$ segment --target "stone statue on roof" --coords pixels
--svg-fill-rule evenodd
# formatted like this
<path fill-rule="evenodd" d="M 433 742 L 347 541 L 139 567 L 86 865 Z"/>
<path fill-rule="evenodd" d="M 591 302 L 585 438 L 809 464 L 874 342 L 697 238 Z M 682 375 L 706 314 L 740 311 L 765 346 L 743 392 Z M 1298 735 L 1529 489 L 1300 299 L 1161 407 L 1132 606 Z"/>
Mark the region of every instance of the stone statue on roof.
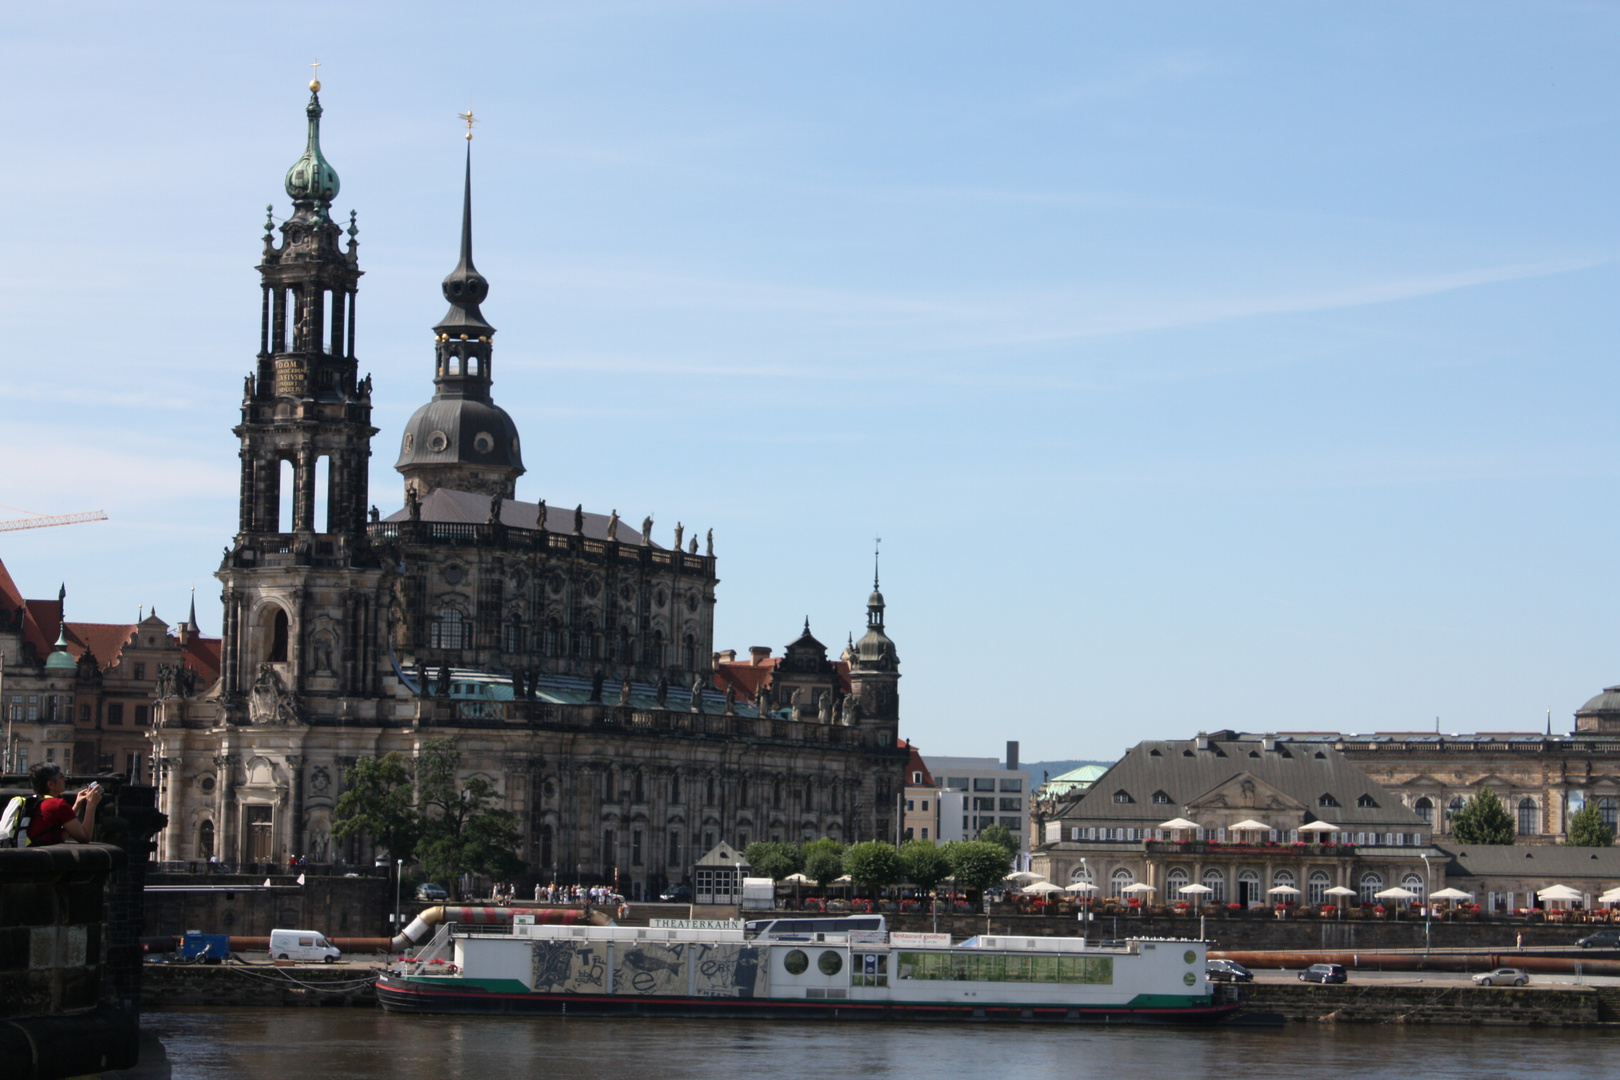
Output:
<path fill-rule="evenodd" d="M 693 536 L 690 541 L 689 554 L 696 555 L 698 551 L 698 540 L 696 536 Z"/>
<path fill-rule="evenodd" d="M 421 518 L 421 507 L 420 500 L 414 488 L 407 488 L 406 495 L 406 504 L 409 520 L 418 522 Z"/>
<path fill-rule="evenodd" d="M 615 508 L 611 511 L 606 530 L 607 539 L 611 542 L 616 542 L 619 523 L 619 517 Z"/>
<path fill-rule="evenodd" d="M 701 677 L 695 677 L 691 690 L 691 711 L 695 713 L 702 713 L 702 696 L 703 686 Z"/>
<path fill-rule="evenodd" d="M 650 544 L 650 536 L 653 525 L 653 520 L 650 515 L 644 518 L 641 528 L 641 544 L 644 546 Z"/>
<path fill-rule="evenodd" d="M 660 674 L 655 690 L 655 698 L 660 708 L 663 708 L 666 704 L 668 693 L 670 686 L 669 680 L 665 674 Z"/>
<path fill-rule="evenodd" d="M 542 532 L 546 531 L 546 523 L 547 509 L 546 502 L 543 498 L 538 501 L 536 521 L 536 529 Z"/>
<path fill-rule="evenodd" d="M 632 691 L 632 684 L 628 677 L 624 677 L 621 681 L 620 691 L 618 704 L 622 707 L 629 705 Z"/>
<path fill-rule="evenodd" d="M 437 696 L 442 699 L 449 699 L 451 690 L 451 674 L 448 664 L 441 664 L 438 675 Z"/>
<path fill-rule="evenodd" d="M 574 513 L 574 532 L 577 536 L 583 534 L 584 516 L 582 504 L 578 504 Z"/>
<path fill-rule="evenodd" d="M 713 529 L 711 528 L 707 531 L 706 542 L 706 555 L 710 557 L 714 556 L 714 548 Z"/>
<path fill-rule="evenodd" d="M 832 719 L 832 704 L 829 692 L 823 691 L 818 695 L 817 704 L 817 716 L 818 722 L 824 725 L 830 724 Z"/>
<path fill-rule="evenodd" d="M 499 524 L 501 519 L 501 514 L 503 502 L 503 496 L 498 493 L 491 497 L 489 513 L 486 524 Z"/>
<path fill-rule="evenodd" d="M 677 522 L 674 532 L 674 548 L 677 552 L 681 549 L 683 542 L 684 527 L 682 523 Z"/>
<path fill-rule="evenodd" d="M 591 691 L 589 701 L 595 703 L 601 703 L 605 677 L 602 669 L 597 669 L 593 675 Z"/>
<path fill-rule="evenodd" d="M 725 715 L 735 715 L 736 694 L 735 683 L 728 683 L 725 695 L 725 706 L 724 711 Z"/>

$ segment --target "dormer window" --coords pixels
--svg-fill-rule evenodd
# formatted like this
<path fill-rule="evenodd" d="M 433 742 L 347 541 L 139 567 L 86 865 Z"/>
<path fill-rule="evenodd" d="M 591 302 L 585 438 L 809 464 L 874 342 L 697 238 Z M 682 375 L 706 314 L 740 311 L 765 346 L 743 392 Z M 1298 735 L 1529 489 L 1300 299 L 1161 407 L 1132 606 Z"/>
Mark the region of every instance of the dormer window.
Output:
<path fill-rule="evenodd" d="M 1336 808 L 1341 805 L 1331 793 L 1324 793 L 1318 797 L 1318 806 L 1321 808 Z"/>
<path fill-rule="evenodd" d="M 1357 800 L 1357 807 L 1363 809 L 1370 809 L 1379 807 L 1376 802 L 1369 794 L 1361 794 Z"/>
<path fill-rule="evenodd" d="M 1113 795 L 1113 803 L 1126 804 L 1134 803 L 1134 800 L 1130 794 L 1122 789 L 1117 791 Z"/>
<path fill-rule="evenodd" d="M 1161 790 L 1155 792 L 1152 797 L 1153 804 L 1170 805 L 1173 801 L 1168 794 Z"/>

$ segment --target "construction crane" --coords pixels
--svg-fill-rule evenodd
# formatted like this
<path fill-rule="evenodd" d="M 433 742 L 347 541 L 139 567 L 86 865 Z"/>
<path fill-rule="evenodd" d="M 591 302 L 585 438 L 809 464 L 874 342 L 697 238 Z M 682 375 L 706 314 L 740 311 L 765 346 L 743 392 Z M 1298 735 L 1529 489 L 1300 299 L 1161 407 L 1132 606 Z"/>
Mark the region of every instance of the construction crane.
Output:
<path fill-rule="evenodd" d="M 6 520 L 0 520 L 0 531 L 8 531 L 65 525 L 96 521 L 109 520 L 104 511 L 95 511 L 52 516 L 36 515 L 26 518 Z M 14 510 L 19 508 L 5 507 Z"/>

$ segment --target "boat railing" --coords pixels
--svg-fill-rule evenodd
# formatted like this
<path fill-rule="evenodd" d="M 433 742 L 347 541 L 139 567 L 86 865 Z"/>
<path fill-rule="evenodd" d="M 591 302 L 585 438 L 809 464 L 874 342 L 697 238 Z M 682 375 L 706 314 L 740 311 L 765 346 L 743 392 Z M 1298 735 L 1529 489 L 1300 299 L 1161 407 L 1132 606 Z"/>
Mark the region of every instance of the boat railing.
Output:
<path fill-rule="evenodd" d="M 451 951 L 453 939 L 452 929 L 456 925 L 452 923 L 443 923 L 438 926 L 434 935 L 427 943 L 419 948 L 411 959 L 405 962 L 414 965 L 419 973 L 424 965 L 431 965 L 438 961 L 447 961 L 447 954 Z"/>

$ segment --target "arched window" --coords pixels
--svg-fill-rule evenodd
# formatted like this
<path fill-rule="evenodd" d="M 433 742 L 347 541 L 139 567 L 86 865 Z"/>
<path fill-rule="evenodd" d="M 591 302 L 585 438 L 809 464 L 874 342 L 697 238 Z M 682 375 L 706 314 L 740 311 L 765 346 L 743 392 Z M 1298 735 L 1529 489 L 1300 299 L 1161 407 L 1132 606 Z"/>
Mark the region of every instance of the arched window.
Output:
<path fill-rule="evenodd" d="M 1401 887 L 1415 894 L 1420 901 L 1425 897 L 1426 893 L 1424 876 L 1416 873 L 1408 873 L 1401 878 Z"/>
<path fill-rule="evenodd" d="M 1257 903 L 1263 899 L 1262 894 L 1260 874 L 1252 869 L 1244 869 L 1238 873 L 1237 879 L 1238 889 L 1237 901 L 1247 907 Z"/>
<path fill-rule="evenodd" d="M 1134 874 L 1129 868 L 1120 867 L 1113 872 L 1110 879 L 1111 894 L 1115 899 L 1125 897 L 1124 889 L 1134 883 Z"/>
<path fill-rule="evenodd" d="M 603 799 L 607 802 L 611 802 L 615 801 L 615 789 L 614 776 L 611 769 L 606 769 L 603 774 Z"/>
<path fill-rule="evenodd" d="M 543 651 L 546 656 L 553 657 L 560 655 L 561 651 L 561 638 L 560 627 L 556 619 L 552 618 L 547 621 L 544 631 L 543 640 Z"/>
<path fill-rule="evenodd" d="M 288 661 L 289 636 L 289 620 L 285 611 L 276 606 L 270 622 L 270 645 L 267 657 L 267 661 L 284 663 Z"/>
<path fill-rule="evenodd" d="M 1419 798 L 1412 806 L 1417 815 L 1427 824 L 1433 824 L 1433 803 L 1427 796 Z"/>
<path fill-rule="evenodd" d="M 1282 887 L 1293 888 L 1297 887 L 1295 875 L 1291 870 L 1280 869 L 1273 872 L 1272 887 Z M 1293 894 L 1272 894 L 1275 899 L 1280 902 L 1297 899 Z"/>
<path fill-rule="evenodd" d="M 814 810 L 814 789 L 811 781 L 806 781 L 804 791 L 804 809 L 809 810 Z"/>
<path fill-rule="evenodd" d="M 711 774 L 707 779 L 706 805 L 712 806 L 715 805 L 715 783 L 714 778 Z"/>
<path fill-rule="evenodd" d="M 636 803 L 645 803 L 644 773 L 639 769 L 634 773 L 633 786 L 633 801 Z"/>
<path fill-rule="evenodd" d="M 211 858 L 214 854 L 215 831 L 214 824 L 211 820 L 204 820 L 200 825 L 198 831 L 198 858 L 205 861 Z"/>
<path fill-rule="evenodd" d="M 1083 865 L 1074 869 L 1071 873 L 1071 884 L 1075 883 L 1084 882 L 1088 884 L 1094 884 L 1092 873 L 1088 867 Z"/>
<path fill-rule="evenodd" d="M 1359 882 L 1359 900 L 1365 904 L 1376 904 L 1375 894 L 1384 889 L 1384 882 L 1382 876 L 1375 872 L 1366 872 L 1361 875 Z"/>
<path fill-rule="evenodd" d="M 1532 835 L 1540 832 L 1539 823 L 1539 810 L 1534 799 L 1527 797 L 1520 800 L 1517 807 L 1517 830 L 1519 835 Z"/>
<path fill-rule="evenodd" d="M 503 648 L 506 653 L 518 653 L 524 651 L 525 644 L 523 630 L 523 620 L 521 614 L 513 613 L 509 618 L 503 630 Z"/>
<path fill-rule="evenodd" d="M 671 775 L 670 784 L 670 802 L 678 805 L 681 801 L 681 781 L 679 773 L 675 773 Z"/>
<path fill-rule="evenodd" d="M 1328 900 L 1326 890 L 1331 887 L 1331 877 L 1324 871 L 1318 870 L 1311 873 L 1308 880 L 1308 901 L 1313 906 L 1319 906 L 1325 904 Z"/>
<path fill-rule="evenodd" d="M 630 663 L 634 662 L 633 651 L 633 645 L 629 629 L 621 626 L 616 647 L 616 660 L 625 663 Z"/>
<path fill-rule="evenodd" d="M 775 809 L 781 809 L 782 803 L 782 784 L 779 778 L 773 783 L 772 796 L 772 807 Z"/>
<path fill-rule="evenodd" d="M 1597 801 L 1601 819 L 1611 832 L 1616 831 L 1617 825 L 1620 821 L 1620 802 L 1613 798 L 1601 797 Z"/>
<path fill-rule="evenodd" d="M 1448 818 L 1464 807 L 1467 802 L 1461 795 L 1451 797 L 1448 803 L 1447 808 L 1447 816 Z"/>
<path fill-rule="evenodd" d="M 436 617 L 430 626 L 430 647 L 440 649 L 461 649 L 470 647 L 471 625 L 465 621 L 461 612 L 455 607 L 447 606 L 440 609 Z"/>
<path fill-rule="evenodd" d="M 540 831 L 540 843 L 539 862 L 542 867 L 551 867 L 553 860 L 553 829 L 551 824 L 542 824 Z"/>
<path fill-rule="evenodd" d="M 741 777 L 738 781 L 738 789 L 737 801 L 739 807 L 746 806 L 748 802 L 749 788 L 747 777 Z"/>
<path fill-rule="evenodd" d="M 1188 872 L 1183 868 L 1177 867 L 1171 869 L 1166 876 L 1165 882 L 1168 901 L 1176 902 L 1183 900 L 1182 890 L 1189 882 Z"/>
<path fill-rule="evenodd" d="M 696 656 L 696 643 L 692 635 L 686 635 L 683 640 L 683 650 L 684 666 L 687 671 L 696 671 L 697 667 Z"/>
<path fill-rule="evenodd" d="M 646 664 L 653 667 L 662 667 L 666 663 L 663 633 L 655 629 L 647 646 Z"/>
<path fill-rule="evenodd" d="M 1217 904 L 1226 902 L 1226 876 L 1221 869 L 1211 868 L 1206 870 L 1203 876 L 1203 884 L 1212 891 L 1207 896 L 1208 902 Z"/>

